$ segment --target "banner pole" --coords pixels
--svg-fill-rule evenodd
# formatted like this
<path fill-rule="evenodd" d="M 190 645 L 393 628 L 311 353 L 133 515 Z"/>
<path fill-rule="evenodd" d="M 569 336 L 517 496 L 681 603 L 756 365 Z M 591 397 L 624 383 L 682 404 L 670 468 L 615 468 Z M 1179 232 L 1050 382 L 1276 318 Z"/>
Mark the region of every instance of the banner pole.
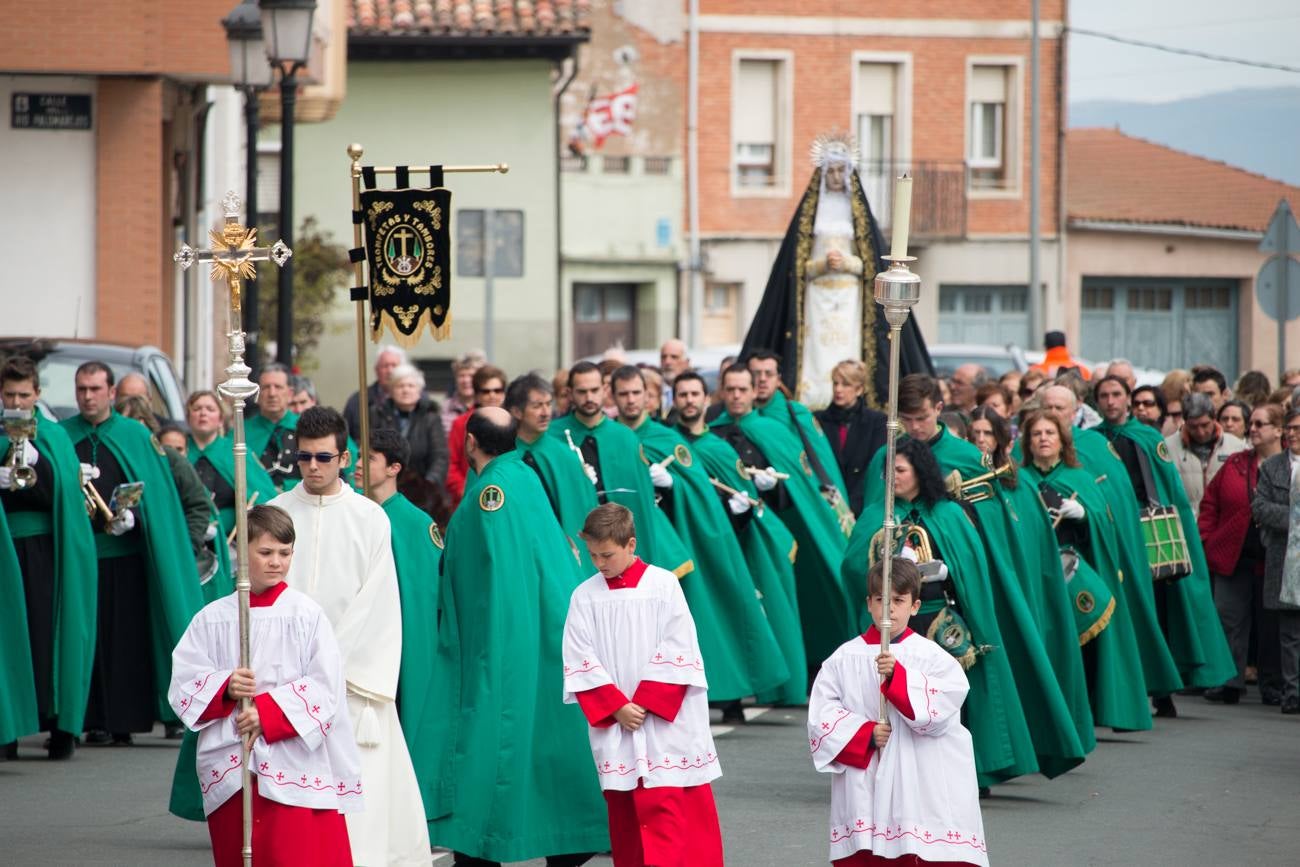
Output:
<path fill-rule="evenodd" d="M 365 295 L 359 293 L 355 299 L 355 322 L 358 384 L 359 437 L 358 448 L 360 454 L 353 457 L 360 469 L 363 495 L 371 496 L 369 465 L 369 398 L 366 378 L 365 309 Z M 356 212 L 360 211 L 360 184 L 362 171 L 360 161 L 365 151 L 360 143 L 352 143 L 346 149 L 351 161 L 352 210 Z M 358 260 L 354 265 L 354 286 L 364 289 L 366 285 L 363 262 Z M 353 248 L 362 248 L 364 244 L 361 221 L 353 221 Z"/>

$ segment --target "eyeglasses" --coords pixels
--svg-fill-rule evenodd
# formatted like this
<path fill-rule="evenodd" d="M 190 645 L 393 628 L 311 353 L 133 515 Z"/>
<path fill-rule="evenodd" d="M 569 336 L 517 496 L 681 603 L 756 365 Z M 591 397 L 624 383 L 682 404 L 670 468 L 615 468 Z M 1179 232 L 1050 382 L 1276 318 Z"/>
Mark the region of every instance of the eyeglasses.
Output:
<path fill-rule="evenodd" d="M 323 464 L 327 464 L 339 457 L 341 453 L 315 452 L 297 451 L 296 456 L 297 462 L 305 464 L 310 464 L 313 460 L 318 463 Z"/>
<path fill-rule="evenodd" d="M 505 389 L 504 387 L 496 387 L 494 388 L 484 388 L 476 389 L 476 393 L 481 394 L 491 394 L 504 393 Z"/>
<path fill-rule="evenodd" d="M 1136 407 L 1149 408 L 1154 407 L 1157 405 L 1155 400 L 1135 400 L 1132 404 Z"/>
<path fill-rule="evenodd" d="M 1289 434 L 1295 435 L 1300 433 L 1300 425 L 1289 425 L 1285 427 L 1285 431 Z"/>
<path fill-rule="evenodd" d="M 1169 411 L 1166 415 L 1170 418 L 1183 418 L 1183 411 Z"/>
<path fill-rule="evenodd" d="M 1253 420 L 1249 422 L 1249 428 L 1253 429 L 1273 426 L 1273 422 L 1269 421 Z"/>

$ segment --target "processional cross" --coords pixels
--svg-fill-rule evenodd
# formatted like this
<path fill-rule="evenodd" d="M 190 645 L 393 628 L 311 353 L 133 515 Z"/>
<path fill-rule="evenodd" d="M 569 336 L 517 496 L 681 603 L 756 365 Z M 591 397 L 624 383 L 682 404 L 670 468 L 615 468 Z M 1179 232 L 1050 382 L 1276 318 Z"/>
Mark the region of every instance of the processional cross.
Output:
<path fill-rule="evenodd" d="M 230 362 L 225 371 L 227 379 L 217 386 L 220 394 L 232 404 L 234 412 L 233 447 L 235 478 L 237 577 L 236 587 L 239 599 L 240 666 L 248 669 L 250 662 L 249 629 L 250 583 L 247 529 L 247 448 L 244 419 L 245 402 L 258 394 L 258 386 L 249 379 L 251 370 L 244 361 L 245 335 L 242 325 L 242 281 L 256 276 L 256 262 L 271 260 L 279 267 L 291 257 L 293 251 L 280 240 L 270 247 L 257 247 L 256 227 L 246 227 L 240 223 L 242 200 L 232 190 L 221 201 L 224 217 L 222 228 L 210 232 L 211 250 L 195 250 L 184 243 L 173 258 L 185 271 L 196 262 L 211 263 L 211 279 L 226 282 L 229 292 L 229 328 L 227 333 Z M 243 820 L 243 844 L 241 853 L 246 867 L 252 863 L 252 784 L 250 761 L 250 743 L 245 741 L 242 748 Z M 250 704 L 249 699 L 241 699 L 240 706 L 245 710 Z"/>

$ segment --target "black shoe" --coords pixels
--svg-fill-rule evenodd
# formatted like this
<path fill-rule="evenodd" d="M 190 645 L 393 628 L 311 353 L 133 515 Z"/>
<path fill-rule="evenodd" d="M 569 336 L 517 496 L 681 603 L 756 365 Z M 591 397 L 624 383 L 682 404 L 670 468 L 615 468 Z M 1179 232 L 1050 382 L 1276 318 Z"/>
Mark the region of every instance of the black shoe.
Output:
<path fill-rule="evenodd" d="M 1300 714 L 1300 699 L 1294 698 L 1285 699 L 1281 704 L 1281 713 L 1285 715 L 1293 715 Z"/>
<path fill-rule="evenodd" d="M 991 788 L 986 786 L 984 787 L 980 787 L 978 791 L 978 796 L 980 800 L 990 797 L 991 793 Z"/>
<path fill-rule="evenodd" d="M 1155 709 L 1154 715 L 1159 718 L 1176 718 L 1178 714 L 1172 696 L 1157 697 L 1153 701 Z"/>
<path fill-rule="evenodd" d="M 18 753 L 18 745 L 17 741 L 7 743 L 3 747 L 5 760 L 16 760 L 19 758 Z"/>
<path fill-rule="evenodd" d="M 740 700 L 723 705 L 721 723 L 727 725 L 744 725 L 746 721 Z"/>
<path fill-rule="evenodd" d="M 1272 691 L 1261 693 L 1261 704 L 1268 706 L 1277 706 L 1281 704 L 1282 700 L 1280 694 Z"/>
<path fill-rule="evenodd" d="M 104 746 L 112 743 L 113 739 L 109 732 L 101 729 L 94 729 L 86 731 L 84 739 L 84 743 L 89 746 Z"/>
<path fill-rule="evenodd" d="M 182 740 L 185 730 L 185 726 L 178 724 L 164 724 L 165 740 Z"/>
<path fill-rule="evenodd" d="M 48 752 L 48 758 L 52 760 L 66 760 L 73 756 L 77 740 L 71 733 L 55 730 L 51 734 L 47 748 Z"/>
<path fill-rule="evenodd" d="M 129 733 L 114 733 L 111 737 L 111 742 L 113 746 L 133 746 L 133 736 Z"/>
<path fill-rule="evenodd" d="M 1242 690 L 1232 687 L 1225 686 L 1208 689 L 1202 694 L 1204 699 L 1211 702 L 1232 705 L 1238 704 L 1240 699 Z"/>

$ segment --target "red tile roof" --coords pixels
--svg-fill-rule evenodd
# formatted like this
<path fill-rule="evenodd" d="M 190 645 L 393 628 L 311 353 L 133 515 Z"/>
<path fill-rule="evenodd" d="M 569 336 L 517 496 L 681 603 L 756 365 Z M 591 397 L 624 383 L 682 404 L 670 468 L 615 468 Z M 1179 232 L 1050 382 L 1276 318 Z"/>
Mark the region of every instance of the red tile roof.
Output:
<path fill-rule="evenodd" d="M 1066 131 L 1066 194 L 1068 219 L 1264 231 L 1280 199 L 1288 197 L 1294 206 L 1300 206 L 1300 188 L 1220 162 L 1182 152 L 1111 129 L 1085 128 Z"/>
<path fill-rule="evenodd" d="M 590 0 L 450 0 L 346 0 L 349 34 L 356 36 L 408 36 L 519 37 L 564 36 L 589 33 L 590 27 Z"/>

